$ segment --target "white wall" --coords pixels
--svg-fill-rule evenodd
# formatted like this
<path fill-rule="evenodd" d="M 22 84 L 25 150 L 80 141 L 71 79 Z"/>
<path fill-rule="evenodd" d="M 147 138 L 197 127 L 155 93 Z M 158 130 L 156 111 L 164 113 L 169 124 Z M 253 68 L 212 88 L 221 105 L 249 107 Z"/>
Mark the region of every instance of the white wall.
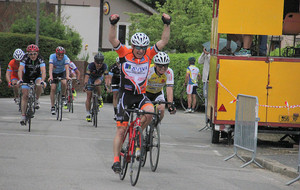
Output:
<path fill-rule="evenodd" d="M 80 59 L 88 54 L 89 54 L 89 62 L 92 62 L 95 54 L 98 50 L 99 28 L 99 11 L 100 13 L 99 7 L 94 7 L 74 6 L 62 6 L 62 17 L 66 18 L 65 24 L 68 25 L 80 34 L 83 39 L 82 40 L 82 48 L 81 52 L 78 56 L 79 60 Z M 84 50 L 86 43 L 88 47 L 87 51 Z"/>

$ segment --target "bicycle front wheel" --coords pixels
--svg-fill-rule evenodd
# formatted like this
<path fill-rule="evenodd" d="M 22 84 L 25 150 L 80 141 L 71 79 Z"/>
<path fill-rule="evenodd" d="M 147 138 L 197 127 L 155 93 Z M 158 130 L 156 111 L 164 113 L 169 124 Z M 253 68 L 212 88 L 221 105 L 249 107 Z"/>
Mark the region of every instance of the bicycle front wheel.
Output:
<path fill-rule="evenodd" d="M 141 127 L 136 127 L 134 130 L 133 144 L 134 143 L 133 149 L 131 153 L 131 159 L 130 166 L 131 170 L 130 175 L 131 185 L 134 186 L 135 186 L 138 180 L 142 163 L 142 155 L 144 151 L 143 150 L 144 145 L 143 144 L 143 135 Z M 137 148 L 140 148 L 140 151 L 137 151 Z"/>
<path fill-rule="evenodd" d="M 147 152 L 149 151 L 150 143 L 150 135 L 149 137 L 150 131 L 150 126 L 147 126 L 146 129 L 143 130 L 144 142 L 144 150 L 143 148 L 144 152 L 142 158 L 142 166 L 143 168 L 145 164 L 147 159 Z"/>
<path fill-rule="evenodd" d="M 153 126 L 150 131 L 150 163 L 151 169 L 154 173 L 156 170 L 158 165 L 160 150 L 160 129 L 158 124 L 157 126 Z"/>

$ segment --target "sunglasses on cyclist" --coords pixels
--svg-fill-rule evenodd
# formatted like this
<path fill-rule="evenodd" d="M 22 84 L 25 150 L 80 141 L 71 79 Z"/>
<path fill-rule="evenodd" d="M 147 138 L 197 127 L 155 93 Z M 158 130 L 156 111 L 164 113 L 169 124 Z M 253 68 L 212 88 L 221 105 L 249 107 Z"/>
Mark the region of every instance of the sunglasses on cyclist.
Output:
<path fill-rule="evenodd" d="M 28 53 L 29 56 L 34 56 L 32 55 L 36 56 L 38 54 L 35 52 L 33 53 Z"/>
<path fill-rule="evenodd" d="M 157 67 L 162 68 L 168 68 L 168 64 L 157 64 L 156 63 Z"/>
<path fill-rule="evenodd" d="M 140 50 L 147 50 L 147 46 L 135 46 L 135 49 Z"/>
<path fill-rule="evenodd" d="M 56 53 L 58 54 L 56 55 L 61 57 L 65 55 L 62 53 Z"/>
<path fill-rule="evenodd" d="M 99 64 L 97 65 L 102 64 L 103 64 L 103 62 L 97 61 L 96 60 L 96 64 Z"/>

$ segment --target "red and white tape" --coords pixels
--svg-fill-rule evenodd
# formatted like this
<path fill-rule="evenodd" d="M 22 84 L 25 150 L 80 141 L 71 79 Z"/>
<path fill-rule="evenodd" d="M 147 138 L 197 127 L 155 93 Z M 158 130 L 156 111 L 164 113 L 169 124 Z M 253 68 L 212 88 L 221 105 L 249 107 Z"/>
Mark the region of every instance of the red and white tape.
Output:
<path fill-rule="evenodd" d="M 280 106 L 264 105 L 257 105 L 261 107 L 274 108 L 284 108 L 291 109 L 300 107 L 300 105 L 291 105 L 291 107 L 288 103 L 288 101 L 285 101 L 285 105 L 287 106 Z M 230 103 L 232 103 L 236 102 L 237 98 L 237 97 L 232 94 L 218 79 L 217 82 L 217 83 L 227 91 L 230 95 L 234 97 L 234 101 L 233 99 Z"/>

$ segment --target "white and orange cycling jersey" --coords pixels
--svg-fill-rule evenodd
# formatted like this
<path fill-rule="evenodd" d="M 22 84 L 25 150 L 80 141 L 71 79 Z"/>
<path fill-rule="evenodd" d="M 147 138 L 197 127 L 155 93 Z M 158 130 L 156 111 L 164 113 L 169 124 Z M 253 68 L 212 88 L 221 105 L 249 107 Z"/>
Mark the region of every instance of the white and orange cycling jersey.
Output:
<path fill-rule="evenodd" d="M 169 86 L 173 86 L 174 84 L 174 74 L 172 69 L 170 68 L 168 68 L 164 74 L 160 76 L 155 72 L 155 68 L 154 64 L 151 64 L 150 67 L 148 78 L 148 82 L 146 91 L 151 93 L 154 94 L 161 92 L 163 88 L 165 85 Z"/>
<path fill-rule="evenodd" d="M 125 91 L 130 91 L 134 94 L 142 94 L 146 92 L 147 78 L 151 60 L 158 52 L 159 51 L 156 45 L 150 47 L 146 50 L 146 54 L 140 59 L 135 58 L 132 52 L 132 49 L 128 49 L 125 45 L 120 44 L 119 45 L 115 50 L 118 54 L 120 58 L 121 70 L 121 82 L 120 87 L 122 91 L 127 90 Z"/>

